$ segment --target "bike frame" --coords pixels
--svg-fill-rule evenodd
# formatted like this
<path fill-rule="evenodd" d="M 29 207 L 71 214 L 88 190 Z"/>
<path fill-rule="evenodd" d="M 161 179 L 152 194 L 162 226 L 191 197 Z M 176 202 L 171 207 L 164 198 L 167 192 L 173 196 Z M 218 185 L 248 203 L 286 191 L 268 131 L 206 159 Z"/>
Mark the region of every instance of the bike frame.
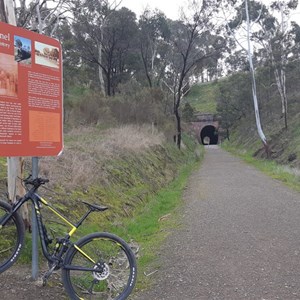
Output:
<path fill-rule="evenodd" d="M 35 215 L 37 222 L 38 230 L 41 242 L 42 250 L 45 257 L 49 262 L 54 262 L 61 258 L 68 249 L 71 244 L 84 256 L 93 263 L 97 263 L 92 259 L 85 253 L 75 244 L 70 242 L 70 239 L 72 236 L 87 217 L 92 211 L 92 210 L 87 211 L 79 221 L 75 224 L 66 219 L 58 210 L 53 207 L 44 199 L 36 193 L 37 188 L 34 187 L 30 190 L 12 206 L 12 210 L 2 219 L 1 223 L 0 228 L 5 225 L 8 221 L 19 209 L 25 202 L 29 201 L 33 202 Z M 41 204 L 45 205 L 46 207 L 56 215 L 69 226 L 71 227 L 71 229 L 66 236 L 61 239 L 62 243 L 57 242 L 54 248 L 58 249 L 62 244 L 62 246 L 57 256 L 54 257 L 49 253 L 47 248 L 45 235 L 43 230 L 43 226 L 42 215 L 40 211 Z M 76 267 L 66 266 L 67 269 L 79 269 Z M 80 269 L 89 270 L 86 268 L 78 268 Z"/>

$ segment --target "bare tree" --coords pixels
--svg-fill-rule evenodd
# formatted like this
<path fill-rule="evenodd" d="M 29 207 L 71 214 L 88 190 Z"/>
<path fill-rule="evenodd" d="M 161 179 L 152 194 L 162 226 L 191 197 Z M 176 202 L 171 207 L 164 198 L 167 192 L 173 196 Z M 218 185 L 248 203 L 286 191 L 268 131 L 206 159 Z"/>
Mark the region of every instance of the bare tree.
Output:
<path fill-rule="evenodd" d="M 221 50 L 224 50 L 225 44 L 225 40 L 217 34 L 217 28 L 212 22 L 214 14 L 217 13 L 218 1 L 213 0 L 201 1 L 189 1 L 191 16 L 182 13 L 182 20 L 173 22 L 170 27 L 172 33 L 171 38 L 169 55 L 170 59 L 166 69 L 167 69 L 165 84 L 173 94 L 174 106 L 174 113 L 176 120 L 176 142 L 179 149 L 181 145 L 181 118 L 180 107 L 182 99 L 188 90 L 197 79 L 197 74 L 207 63 L 209 58 L 214 57 L 216 60 L 221 54 Z"/>
<path fill-rule="evenodd" d="M 65 19 L 67 14 L 70 10 L 71 0 L 60 0 L 56 1 L 48 0 L 34 0 L 30 1 L 24 0 L 18 0 L 18 6 L 15 7 L 16 13 L 17 22 L 17 26 L 26 28 L 40 33 L 46 34 L 50 36 L 55 36 L 55 33 L 59 25 L 61 20 Z M 49 6 L 48 3 L 52 3 Z"/>

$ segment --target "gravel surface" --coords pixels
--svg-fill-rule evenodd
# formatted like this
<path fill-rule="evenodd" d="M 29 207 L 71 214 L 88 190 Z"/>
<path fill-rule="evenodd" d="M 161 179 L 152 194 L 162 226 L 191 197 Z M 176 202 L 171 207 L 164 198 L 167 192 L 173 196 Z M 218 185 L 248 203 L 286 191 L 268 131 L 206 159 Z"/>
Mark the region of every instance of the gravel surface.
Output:
<path fill-rule="evenodd" d="M 287 300 L 300 299 L 300 266 L 299 262 L 300 254 L 300 194 L 291 190 L 279 182 L 268 177 L 218 148 L 210 146 L 206 150 L 205 158 L 200 170 L 194 173 L 185 192 L 185 204 L 183 212 L 183 226 L 170 235 L 161 252 L 160 258 L 162 267 L 155 275 L 156 283 L 151 290 L 138 295 L 137 300 L 204 300 L 208 299 L 237 300 L 245 299 L 262 300 Z"/>

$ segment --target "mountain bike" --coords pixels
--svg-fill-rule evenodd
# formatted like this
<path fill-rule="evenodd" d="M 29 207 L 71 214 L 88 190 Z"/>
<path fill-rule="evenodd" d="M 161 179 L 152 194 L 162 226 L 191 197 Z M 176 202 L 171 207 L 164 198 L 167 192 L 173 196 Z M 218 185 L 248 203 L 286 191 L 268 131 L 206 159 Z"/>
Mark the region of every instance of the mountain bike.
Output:
<path fill-rule="evenodd" d="M 29 200 L 33 203 L 36 220 L 41 243 L 41 247 L 43 254 L 48 261 L 49 269 L 43 276 L 43 283 L 45 284 L 52 273 L 60 268 L 62 272 L 61 276 L 63 284 L 67 293 L 71 299 L 116 299 L 121 300 L 126 299 L 133 289 L 137 278 L 137 270 L 135 256 L 128 244 L 121 238 L 113 234 L 106 232 L 98 232 L 89 234 L 81 238 L 75 243 L 71 242 L 71 238 L 91 212 L 102 212 L 108 209 L 108 207 L 82 202 L 87 206 L 87 210 L 77 223 L 73 223 L 64 216 L 37 193 L 38 188 L 42 185 L 50 181 L 44 178 L 37 178 L 33 179 L 31 176 L 23 180 L 27 190 L 26 194 L 12 205 L 0 200 L 0 273 L 4 272 L 14 264 L 22 251 L 24 244 L 25 229 L 23 221 L 18 211 L 21 206 Z M 65 236 L 56 238 L 55 243 L 48 233 L 46 227 L 43 222 L 41 207 L 46 207 L 62 220 L 71 229 Z"/>

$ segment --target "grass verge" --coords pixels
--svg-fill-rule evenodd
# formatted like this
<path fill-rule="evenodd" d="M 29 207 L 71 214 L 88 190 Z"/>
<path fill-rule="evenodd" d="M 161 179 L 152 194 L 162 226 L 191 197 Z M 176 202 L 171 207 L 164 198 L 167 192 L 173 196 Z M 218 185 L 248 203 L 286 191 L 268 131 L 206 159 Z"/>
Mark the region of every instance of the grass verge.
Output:
<path fill-rule="evenodd" d="M 267 175 L 274 179 L 278 180 L 282 182 L 289 187 L 297 191 L 300 191 L 300 170 L 284 165 L 281 165 L 272 160 L 260 159 L 254 158 L 251 153 L 244 149 L 236 148 L 237 147 L 232 147 L 227 143 L 222 144 L 222 148 L 231 153 L 239 157 L 249 164 L 252 165 Z"/>
<path fill-rule="evenodd" d="M 122 229 L 120 226 L 111 228 L 111 231 L 123 237 L 128 240 L 132 240 L 137 242 L 140 248 L 138 255 L 138 280 L 136 290 L 141 290 L 150 286 L 152 281 L 150 274 L 154 272 L 160 267 L 157 258 L 158 251 L 171 229 L 178 226 L 178 208 L 180 208 L 182 204 L 182 194 L 187 183 L 189 177 L 191 173 L 200 163 L 191 162 L 181 169 L 176 179 L 167 187 L 158 192 L 156 195 L 151 197 L 147 203 L 147 204 L 138 208 L 133 218 L 125 220 Z"/>

